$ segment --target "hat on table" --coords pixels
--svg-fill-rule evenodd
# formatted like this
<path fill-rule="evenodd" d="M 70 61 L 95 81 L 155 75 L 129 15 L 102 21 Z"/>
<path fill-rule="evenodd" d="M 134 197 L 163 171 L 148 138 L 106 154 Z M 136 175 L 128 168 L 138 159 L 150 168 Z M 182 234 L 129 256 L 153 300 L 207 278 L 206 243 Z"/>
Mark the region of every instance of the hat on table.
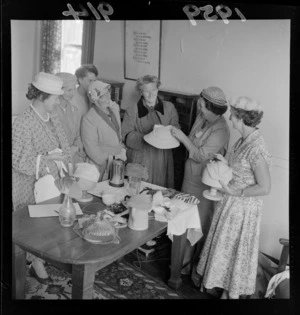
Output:
<path fill-rule="evenodd" d="M 41 72 L 36 75 L 32 84 L 34 86 L 41 91 L 49 94 L 56 95 L 62 95 L 65 93 L 62 89 L 63 84 L 63 80 L 60 78 L 52 74 L 43 72 Z"/>
<path fill-rule="evenodd" d="M 88 163 L 77 163 L 76 166 L 75 171 L 73 175 L 75 177 L 81 178 L 97 183 L 99 178 L 100 174 L 96 166 Z"/>
<path fill-rule="evenodd" d="M 55 75 L 63 80 L 63 87 L 70 85 L 76 85 L 78 84 L 77 79 L 77 77 L 71 73 L 64 72 L 60 72 Z"/>
<path fill-rule="evenodd" d="M 151 145 L 157 148 L 162 149 L 169 149 L 177 147 L 180 145 L 179 141 L 171 134 L 170 130 L 171 126 L 155 125 L 154 126 L 153 131 L 144 136 L 144 140 Z"/>
<path fill-rule="evenodd" d="M 207 100 L 217 105 L 220 105 L 227 106 L 227 102 L 225 94 L 222 89 L 221 89 L 217 87 L 208 87 L 210 88 L 203 89 L 201 93 L 201 96 Z"/>

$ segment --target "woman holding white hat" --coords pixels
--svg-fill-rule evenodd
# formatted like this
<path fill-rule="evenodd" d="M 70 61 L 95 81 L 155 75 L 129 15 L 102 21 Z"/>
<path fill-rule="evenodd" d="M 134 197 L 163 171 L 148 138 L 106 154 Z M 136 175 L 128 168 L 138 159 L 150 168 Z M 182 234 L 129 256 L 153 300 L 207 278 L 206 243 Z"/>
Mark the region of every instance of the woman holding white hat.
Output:
<path fill-rule="evenodd" d="M 189 154 L 185 164 L 184 177 L 181 191 L 197 197 L 200 201 L 198 208 L 201 224 L 203 236 L 197 245 L 197 254 L 194 258 L 199 258 L 198 254 L 202 247 L 210 227 L 214 209 L 214 202 L 203 197 L 203 192 L 211 188 L 202 182 L 202 174 L 208 161 L 212 158 L 215 153 L 219 153 L 225 155 L 228 146 L 230 134 L 227 123 L 223 115 L 227 110 L 227 102 L 225 94 L 222 89 L 215 87 L 210 87 L 202 90 L 197 105 L 197 116 L 189 135 L 187 137 L 180 129 L 172 128 L 171 131 L 172 135 L 184 144 Z M 189 242 L 187 242 L 185 255 L 183 263 L 184 268 L 181 273 L 189 274 L 192 268 L 193 262 L 193 254 L 195 250 L 195 246 L 191 247 Z"/>
<path fill-rule="evenodd" d="M 122 124 L 122 134 L 123 140 L 127 147 L 127 153 L 128 161 L 132 163 L 138 163 L 147 167 L 149 176 L 148 180 L 150 183 L 165 187 L 174 188 L 174 177 L 173 154 L 171 149 L 162 149 L 149 144 L 144 140 L 144 136 L 150 134 L 156 125 L 161 125 L 165 126 L 172 125 L 180 129 L 178 118 L 178 114 L 174 106 L 171 102 L 163 101 L 158 97 L 158 93 L 161 83 L 158 77 L 150 75 L 145 75 L 137 80 L 136 87 L 141 96 L 137 104 L 133 104 L 126 112 Z"/>
<path fill-rule="evenodd" d="M 28 205 L 35 204 L 34 191 L 34 184 L 36 180 L 36 170 L 38 157 L 40 157 L 39 170 L 39 177 L 43 176 L 48 173 L 47 168 L 55 179 L 58 186 L 60 177 L 58 168 L 55 161 L 62 162 L 67 166 L 71 161 L 71 150 L 63 128 L 57 116 L 52 114 L 58 103 L 58 96 L 64 93 L 62 89 L 63 81 L 54 75 L 47 73 L 41 72 L 36 75 L 34 80 L 29 86 L 26 96 L 32 102 L 28 108 L 15 119 L 12 128 L 12 186 L 13 208 L 15 211 Z M 50 283 L 47 273 L 40 259 L 33 259 L 31 268 L 31 272 L 41 283 Z M 47 153 L 59 148 L 62 153 Z"/>
<path fill-rule="evenodd" d="M 240 295 L 252 295 L 255 291 L 258 257 L 261 212 L 263 203 L 261 196 L 268 195 L 271 188 L 270 170 L 271 164 L 271 155 L 268 150 L 265 142 L 256 126 L 260 123 L 263 113 L 259 103 L 247 97 L 239 97 L 231 109 L 230 119 L 234 128 L 242 135 L 233 146 L 228 158 L 229 165 L 233 170 L 233 178 L 227 185 L 220 181 L 223 187 L 224 197 L 217 205 L 209 232 L 196 270 L 203 278 L 202 283 L 205 288 L 210 289 L 217 287 L 223 289 L 221 299 L 238 299 Z"/>
<path fill-rule="evenodd" d="M 108 179 L 110 163 L 114 156 L 116 158 L 126 159 L 125 149 L 122 143 L 121 133 L 120 110 L 119 105 L 111 100 L 111 86 L 108 84 L 98 80 L 96 80 L 89 85 L 88 89 L 88 93 L 92 106 L 87 113 L 82 119 L 81 128 L 81 135 L 84 148 L 87 155 L 87 162 L 90 162 L 96 165 L 100 173 L 99 182 Z"/>
<path fill-rule="evenodd" d="M 62 72 L 55 75 L 63 80 L 63 84 L 62 88 L 65 94 L 59 96 L 59 103 L 55 110 L 61 122 L 71 147 L 72 153 L 73 164 L 85 161 L 85 155 L 86 157 L 83 147 L 80 134 L 80 129 L 81 115 L 79 109 L 73 105 L 73 101 L 75 90 L 76 90 L 77 80 L 76 76 L 70 73 Z"/>

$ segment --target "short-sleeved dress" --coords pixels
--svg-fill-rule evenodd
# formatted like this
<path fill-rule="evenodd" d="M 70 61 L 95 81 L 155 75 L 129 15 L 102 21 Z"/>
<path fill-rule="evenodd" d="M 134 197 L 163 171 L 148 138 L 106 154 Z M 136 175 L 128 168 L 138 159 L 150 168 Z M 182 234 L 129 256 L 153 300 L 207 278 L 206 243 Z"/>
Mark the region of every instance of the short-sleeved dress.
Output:
<path fill-rule="evenodd" d="M 239 298 L 240 295 L 252 295 L 255 291 L 256 275 L 258 260 L 259 240 L 261 213 L 263 202 L 261 197 L 240 197 L 225 195 L 218 203 L 213 218 L 211 226 L 197 266 L 197 271 L 203 278 L 203 284 L 205 288 L 209 289 L 217 287 L 227 290 L 232 298 Z M 259 157 L 263 156 L 270 169 L 271 165 L 271 156 L 262 137 L 257 129 L 242 142 L 240 138 L 233 147 L 228 159 L 230 167 L 233 169 L 233 178 L 230 182 L 230 186 L 235 189 L 244 189 L 249 186 L 256 184 L 254 174 L 254 170 L 257 164 Z"/>
<path fill-rule="evenodd" d="M 51 115 L 51 119 L 47 122 L 42 121 L 33 110 L 30 106 L 15 119 L 12 128 L 12 194 L 14 211 L 30 204 L 35 204 L 34 193 L 34 184 L 36 180 L 36 169 L 37 155 L 44 155 L 58 147 L 68 156 L 64 162 L 67 167 L 71 160 L 71 150 L 65 133 L 58 117 L 56 114 Z M 39 167 L 39 177 L 44 176 L 47 172 L 46 166 L 57 181 L 60 177 L 56 162 L 44 160 L 42 156 Z"/>

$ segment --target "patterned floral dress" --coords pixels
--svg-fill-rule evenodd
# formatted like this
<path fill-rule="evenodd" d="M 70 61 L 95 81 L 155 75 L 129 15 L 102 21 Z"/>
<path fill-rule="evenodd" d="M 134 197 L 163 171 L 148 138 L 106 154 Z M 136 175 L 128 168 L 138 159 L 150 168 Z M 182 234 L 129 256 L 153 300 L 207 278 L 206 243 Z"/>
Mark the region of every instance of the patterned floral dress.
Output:
<path fill-rule="evenodd" d="M 30 106 L 15 119 L 12 128 L 12 186 L 13 208 L 17 210 L 30 204 L 35 204 L 34 193 L 34 184 L 36 180 L 36 168 L 37 156 L 40 154 L 44 155 L 48 152 L 56 148 L 60 148 L 68 156 L 65 162 L 66 167 L 71 161 L 71 150 L 66 136 L 58 116 L 54 114 L 50 116 L 50 120 L 47 122 L 42 121 L 33 110 Z M 50 172 L 57 181 L 59 177 L 58 167 L 54 161 L 47 161 L 42 157 L 40 162 L 39 171 L 39 177 L 43 176 L 47 173 L 46 166 L 48 166 Z"/>
<path fill-rule="evenodd" d="M 240 295 L 252 295 L 255 291 L 256 275 L 258 260 L 259 240 L 261 213 L 263 202 L 261 197 L 240 197 L 225 195 L 223 199 L 218 202 L 207 238 L 197 267 L 197 271 L 203 278 L 203 284 L 205 288 L 210 289 L 217 287 L 227 290 L 231 298 L 239 298 Z M 235 143 L 229 156 L 229 164 L 233 170 L 233 178 L 230 183 L 230 186 L 235 189 L 244 189 L 249 186 L 256 184 L 254 174 L 254 170 L 258 162 L 260 156 L 263 156 L 270 169 L 271 163 L 271 156 L 267 149 L 266 145 L 258 130 L 254 130 L 242 143 L 241 138 Z"/>

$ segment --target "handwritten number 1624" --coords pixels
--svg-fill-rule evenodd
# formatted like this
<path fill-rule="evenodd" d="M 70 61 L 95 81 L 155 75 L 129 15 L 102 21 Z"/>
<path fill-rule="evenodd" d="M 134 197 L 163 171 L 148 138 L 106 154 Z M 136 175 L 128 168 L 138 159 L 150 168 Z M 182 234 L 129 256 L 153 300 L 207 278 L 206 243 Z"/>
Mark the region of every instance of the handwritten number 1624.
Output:
<path fill-rule="evenodd" d="M 106 22 L 110 22 L 109 15 L 113 15 L 114 10 L 113 10 L 112 6 L 107 3 L 103 2 L 99 3 L 98 7 L 96 8 L 99 10 L 100 14 L 97 11 L 93 5 L 89 2 L 87 2 L 87 5 L 97 20 L 101 19 L 100 13 L 101 14 Z M 64 11 L 61 13 L 65 16 L 73 16 L 75 20 L 79 20 L 79 16 L 86 17 L 84 16 L 89 16 L 89 14 L 87 10 L 81 5 L 79 5 L 82 11 L 75 11 L 72 6 L 72 5 L 68 3 L 67 6 L 69 10 L 70 11 Z M 107 8 L 105 10 L 104 6 L 105 7 Z"/>

